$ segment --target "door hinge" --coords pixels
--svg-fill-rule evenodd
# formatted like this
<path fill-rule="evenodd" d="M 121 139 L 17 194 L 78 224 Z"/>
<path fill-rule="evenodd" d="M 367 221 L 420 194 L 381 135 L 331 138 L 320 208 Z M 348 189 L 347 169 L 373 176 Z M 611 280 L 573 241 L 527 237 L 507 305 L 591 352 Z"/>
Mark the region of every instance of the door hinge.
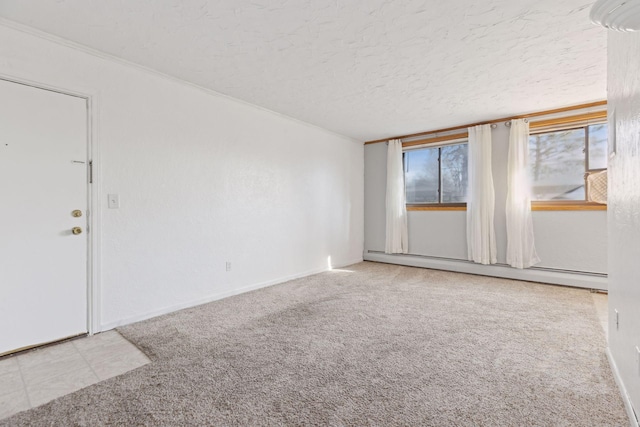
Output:
<path fill-rule="evenodd" d="M 89 161 L 89 184 L 92 184 L 93 182 L 93 160 Z"/>

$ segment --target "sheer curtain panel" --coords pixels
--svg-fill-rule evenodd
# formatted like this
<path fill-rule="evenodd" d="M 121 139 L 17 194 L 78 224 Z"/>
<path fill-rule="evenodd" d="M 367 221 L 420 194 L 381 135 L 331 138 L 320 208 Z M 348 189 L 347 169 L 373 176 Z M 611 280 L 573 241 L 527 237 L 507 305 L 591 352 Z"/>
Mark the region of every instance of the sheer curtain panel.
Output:
<path fill-rule="evenodd" d="M 497 263 L 496 252 L 496 241 L 494 223 L 495 196 L 492 172 L 492 148 L 491 129 L 490 125 L 481 125 L 468 128 L 468 166 L 469 170 L 468 177 L 467 218 L 467 234 L 468 260 L 483 264 L 493 264 Z"/>
<path fill-rule="evenodd" d="M 406 210 L 406 201 L 403 168 L 403 152 L 401 140 L 390 140 L 388 144 L 387 159 L 386 213 L 386 237 L 385 252 L 390 254 L 395 253 L 408 253 L 407 213 Z"/>
<path fill-rule="evenodd" d="M 522 119 L 511 121 L 508 158 L 508 188 L 506 204 L 507 250 L 506 261 L 510 266 L 521 269 L 530 267 L 540 261 L 535 248 L 531 209 L 531 204 L 529 170 L 529 124 Z"/>

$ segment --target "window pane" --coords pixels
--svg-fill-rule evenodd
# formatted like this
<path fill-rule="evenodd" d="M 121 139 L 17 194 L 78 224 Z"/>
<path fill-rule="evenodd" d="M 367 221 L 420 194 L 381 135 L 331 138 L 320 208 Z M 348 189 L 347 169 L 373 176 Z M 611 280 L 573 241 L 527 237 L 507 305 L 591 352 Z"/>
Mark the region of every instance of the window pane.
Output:
<path fill-rule="evenodd" d="M 408 203 L 438 203 L 438 148 L 432 148 L 428 149 L 423 149 L 407 151 L 404 155 L 406 198 Z"/>
<path fill-rule="evenodd" d="M 529 161 L 532 184 L 532 200 L 585 200 L 584 178 L 585 168 L 585 157 L 584 153 L 585 137 L 585 130 L 577 129 L 544 133 L 531 136 L 529 141 L 530 157 Z"/>
<path fill-rule="evenodd" d="M 588 126 L 589 138 L 589 169 L 603 169 L 607 168 L 607 161 L 608 147 L 607 149 L 608 132 L 606 124 L 600 124 L 596 125 L 592 125 Z"/>
<path fill-rule="evenodd" d="M 467 144 L 458 144 L 456 145 L 446 146 L 441 148 L 442 176 L 442 203 L 462 203 L 466 202 L 467 188 L 467 152 Z"/>

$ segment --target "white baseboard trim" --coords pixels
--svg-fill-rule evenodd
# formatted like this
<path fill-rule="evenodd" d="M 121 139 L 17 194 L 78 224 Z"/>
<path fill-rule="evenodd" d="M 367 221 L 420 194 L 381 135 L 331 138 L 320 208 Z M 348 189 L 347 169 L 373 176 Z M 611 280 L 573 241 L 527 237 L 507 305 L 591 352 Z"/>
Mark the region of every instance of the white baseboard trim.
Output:
<path fill-rule="evenodd" d="M 629 418 L 630 426 L 633 427 L 640 427 L 639 422 L 637 418 L 634 410 L 632 406 L 630 398 L 627 392 L 614 359 L 609 348 L 606 349 L 606 354 L 612 371 L 622 397 L 627 414 Z"/>
<path fill-rule="evenodd" d="M 365 252 L 364 261 L 371 261 L 449 271 L 535 282 L 604 290 L 608 290 L 608 281 L 606 277 L 600 275 L 584 274 L 576 272 L 569 272 L 538 269 L 517 269 L 502 265 L 482 265 L 463 260 L 446 259 L 404 254 L 387 254 L 379 252 Z"/>
<path fill-rule="evenodd" d="M 335 265 L 332 266 L 332 269 L 339 269 L 352 265 L 363 262 L 364 261 L 363 257 L 361 257 L 348 261 L 344 262 L 340 262 Z"/>
<path fill-rule="evenodd" d="M 177 304 L 171 306 L 122 319 L 106 323 L 100 325 L 100 332 L 102 332 L 126 325 L 134 323 L 180 310 L 204 304 L 254 290 L 278 284 L 292 280 L 324 272 L 329 270 L 328 266 L 313 269 L 280 278 L 253 284 L 223 292 L 210 295 L 206 297 Z M 360 258 L 352 261 L 342 262 L 332 268 L 339 268 L 364 261 Z"/>

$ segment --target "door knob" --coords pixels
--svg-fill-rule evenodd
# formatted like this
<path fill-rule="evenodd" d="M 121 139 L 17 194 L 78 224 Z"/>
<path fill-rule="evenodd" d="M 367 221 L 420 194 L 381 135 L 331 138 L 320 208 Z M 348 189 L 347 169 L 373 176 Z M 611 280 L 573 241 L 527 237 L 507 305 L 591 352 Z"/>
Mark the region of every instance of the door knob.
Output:
<path fill-rule="evenodd" d="M 73 227 L 71 231 L 72 231 L 72 234 L 77 235 L 82 233 L 82 228 L 80 227 Z"/>

